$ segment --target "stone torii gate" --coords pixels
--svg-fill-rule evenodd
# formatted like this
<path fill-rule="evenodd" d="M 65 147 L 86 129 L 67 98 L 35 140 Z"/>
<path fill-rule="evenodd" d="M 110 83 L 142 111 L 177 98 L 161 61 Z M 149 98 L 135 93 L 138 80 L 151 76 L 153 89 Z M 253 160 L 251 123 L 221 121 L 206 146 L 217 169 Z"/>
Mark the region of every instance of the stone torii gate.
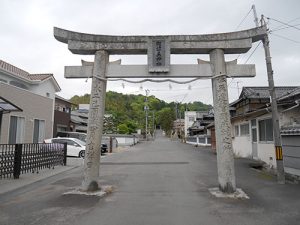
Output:
<path fill-rule="evenodd" d="M 84 163 L 84 178 L 81 189 L 83 191 L 95 191 L 99 189 L 98 178 L 99 180 L 100 152 L 99 147 L 101 143 L 107 78 L 198 78 L 204 77 L 212 79 L 213 99 L 215 118 L 218 176 L 219 188 L 222 192 L 231 193 L 236 191 L 233 151 L 232 146 L 227 83 L 226 77 L 255 77 L 255 65 L 237 65 L 237 61 L 225 62 L 224 54 L 239 54 L 246 53 L 252 47 L 252 43 L 263 39 L 267 32 L 266 25 L 256 28 L 237 32 L 201 35 L 181 35 L 159 36 L 114 36 L 87 34 L 70 31 L 54 27 L 54 36 L 59 41 L 68 44 L 68 48 L 73 54 L 95 55 L 94 62 L 82 62 L 82 66 L 65 66 L 65 78 L 92 78 L 92 85 L 88 123 L 87 142 Z M 170 65 L 170 54 L 210 54 L 210 62 L 198 60 L 198 64 L 190 65 Z M 119 55 L 142 54 L 148 54 L 148 65 L 121 65 L 121 63 L 109 63 L 109 55 Z"/>

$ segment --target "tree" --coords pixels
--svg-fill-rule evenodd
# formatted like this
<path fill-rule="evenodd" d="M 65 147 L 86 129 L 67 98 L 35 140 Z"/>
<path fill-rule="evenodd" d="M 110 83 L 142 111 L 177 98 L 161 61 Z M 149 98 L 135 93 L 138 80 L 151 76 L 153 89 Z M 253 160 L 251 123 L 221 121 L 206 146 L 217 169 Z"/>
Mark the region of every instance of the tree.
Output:
<path fill-rule="evenodd" d="M 171 132 L 173 127 L 173 123 L 175 119 L 175 114 L 174 110 L 168 107 L 166 108 L 164 108 L 157 113 L 158 117 L 158 121 L 161 126 L 161 128 L 165 131 L 167 135 L 170 135 Z"/>
<path fill-rule="evenodd" d="M 118 127 L 118 133 L 121 134 L 128 134 L 129 130 L 126 124 L 120 124 Z"/>
<path fill-rule="evenodd" d="M 145 100 L 146 96 L 140 94 L 136 95 L 131 94 L 129 95 L 124 95 L 124 94 L 111 91 L 106 92 L 105 109 L 105 114 L 110 114 L 112 118 L 104 124 L 104 132 L 108 133 L 115 132 L 118 126 L 124 124 L 128 127 L 128 131 L 124 130 L 128 133 L 132 133 L 136 131 L 136 129 L 145 129 L 145 114 L 144 107 L 146 104 L 149 108 L 149 114 L 151 111 L 155 111 L 155 124 L 160 125 L 167 132 L 171 131 L 173 122 L 175 119 L 175 113 L 176 105 L 180 113 L 180 118 L 184 118 L 184 110 L 199 111 L 207 111 L 211 106 L 204 104 L 201 101 L 189 103 L 179 103 L 175 102 L 167 103 L 164 101 L 159 99 L 152 95 L 148 96 L 148 100 L 146 103 Z M 82 104 L 89 104 L 90 97 L 89 93 L 81 96 L 75 95 L 70 100 L 72 103 L 77 105 Z M 147 127 L 150 128 L 152 123 Z M 74 111 L 75 106 L 72 106 Z"/>
<path fill-rule="evenodd" d="M 128 133 L 131 134 L 136 132 L 137 127 L 137 123 L 136 123 L 133 121 L 126 121 L 126 125 L 128 129 Z"/>

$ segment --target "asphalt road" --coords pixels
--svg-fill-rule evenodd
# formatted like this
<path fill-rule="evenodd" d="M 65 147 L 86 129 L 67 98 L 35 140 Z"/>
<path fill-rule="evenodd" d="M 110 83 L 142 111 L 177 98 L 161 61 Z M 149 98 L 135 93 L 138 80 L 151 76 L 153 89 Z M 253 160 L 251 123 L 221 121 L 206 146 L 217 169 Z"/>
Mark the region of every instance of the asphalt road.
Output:
<path fill-rule="evenodd" d="M 282 225 L 293 225 L 300 224 L 300 189 L 299 184 L 278 185 L 275 178 L 270 175 L 249 168 L 249 160 L 241 159 L 236 160 L 237 185 L 249 195 L 250 200 L 222 199 L 217 199 L 209 193 L 208 188 L 214 187 L 218 185 L 217 181 L 216 156 L 207 149 L 203 148 L 198 148 L 162 137 L 157 137 L 155 141 L 143 142 L 122 152 L 108 156 L 102 159 L 100 170 L 100 184 L 105 185 L 112 185 L 116 188 L 113 193 L 102 198 L 89 196 L 67 195 L 61 195 L 66 191 L 71 190 L 80 185 L 82 180 L 82 168 L 71 170 L 5 194 L 0 195 L 0 224 L 43 224 L 47 225 L 64 224 L 77 225 L 81 224 L 120 225 L 206 225 L 212 224 L 261 225 L 275 224 Z"/>

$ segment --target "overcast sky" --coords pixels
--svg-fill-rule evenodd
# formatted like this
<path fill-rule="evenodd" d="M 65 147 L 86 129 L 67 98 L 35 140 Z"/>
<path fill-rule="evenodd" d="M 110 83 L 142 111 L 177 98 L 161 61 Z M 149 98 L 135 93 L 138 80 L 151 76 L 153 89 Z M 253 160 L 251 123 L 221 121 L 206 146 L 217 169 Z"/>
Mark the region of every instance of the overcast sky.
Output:
<path fill-rule="evenodd" d="M 81 59 L 92 61 L 94 57 L 88 56 L 74 55 L 67 49 L 67 45 L 59 42 L 53 38 L 53 26 L 78 32 L 113 35 L 151 35 L 204 34 L 226 32 L 251 28 L 255 27 L 252 11 L 246 18 L 242 24 L 238 26 L 251 8 L 252 4 L 255 4 L 258 16 L 262 14 L 269 18 L 269 28 L 275 32 L 269 36 L 274 73 L 275 85 L 300 85 L 300 0 L 260 0 L 256 1 L 240 0 L 213 0 L 209 1 L 195 0 L 98 0 L 81 1 L 77 0 L 34 0 L 20 1 L 14 0 L 1 0 L 0 9 L 0 59 L 12 64 L 31 73 L 53 73 L 62 90 L 59 95 L 67 99 L 75 95 L 82 95 L 90 92 L 90 82 L 83 79 L 73 80 L 64 78 L 64 65 L 81 65 Z M 175 101 L 182 102 L 200 101 L 212 104 L 211 80 L 201 80 L 190 84 L 180 85 L 169 83 L 160 84 L 147 82 L 141 85 L 122 82 L 108 82 L 108 90 L 133 94 L 145 94 L 145 89 L 150 89 L 150 94 L 168 102 Z M 237 99 L 239 91 L 245 86 L 267 86 L 267 78 L 263 47 L 261 43 L 250 58 L 249 57 L 258 43 L 254 43 L 252 48 L 247 54 L 226 56 L 227 60 L 238 58 L 238 63 L 256 64 L 257 77 L 253 78 L 228 80 L 230 101 Z M 208 59 L 208 55 L 171 56 L 171 63 L 194 64 L 197 58 Z M 109 60 L 122 59 L 122 64 L 146 64 L 146 56 L 113 56 Z M 274 20 L 285 22 L 297 26 L 298 30 L 294 28 L 281 29 L 286 27 Z M 282 30 L 275 31 L 278 27 Z"/>

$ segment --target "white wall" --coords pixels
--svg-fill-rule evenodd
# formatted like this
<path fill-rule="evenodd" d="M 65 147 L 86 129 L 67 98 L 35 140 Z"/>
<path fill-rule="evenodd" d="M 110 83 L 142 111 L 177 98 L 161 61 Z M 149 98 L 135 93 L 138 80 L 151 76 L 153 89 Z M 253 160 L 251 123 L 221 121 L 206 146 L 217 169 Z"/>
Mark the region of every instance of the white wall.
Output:
<path fill-rule="evenodd" d="M 27 90 L 39 95 L 46 97 L 47 97 L 47 94 L 45 93 L 49 93 L 49 98 L 54 99 L 55 99 L 55 90 L 54 85 L 51 80 L 51 79 L 40 82 L 36 84 L 33 84 L 27 81 L 22 80 L 6 74 L 1 72 L 0 73 L 0 78 L 7 81 L 7 84 L 12 81 L 16 81 L 24 85 L 28 88 Z"/>
<path fill-rule="evenodd" d="M 130 146 L 135 144 L 134 139 L 134 137 L 114 137 L 117 139 L 119 147 L 120 146 Z"/>
<path fill-rule="evenodd" d="M 245 136 L 240 136 L 240 133 L 239 136 L 235 136 L 235 131 L 234 127 L 237 125 L 246 124 L 244 123 L 249 123 L 249 121 L 243 120 L 237 120 L 239 121 L 232 122 L 232 134 L 233 138 L 232 141 L 234 154 L 238 157 L 252 158 L 252 150 L 251 133 L 249 129 L 249 135 Z M 249 128 L 250 130 L 250 125 Z"/>
<path fill-rule="evenodd" d="M 48 97 L 47 94 L 48 92 L 49 94 L 49 98 L 54 99 L 55 99 L 55 90 L 53 85 L 51 81 L 52 80 L 46 80 L 40 83 L 35 85 L 31 85 L 31 91 L 35 93 L 36 94 L 46 97 Z"/>
<path fill-rule="evenodd" d="M 233 134 L 235 134 L 234 131 L 234 126 L 237 125 L 244 124 L 249 121 L 250 136 L 235 136 L 233 139 L 233 150 L 235 155 L 239 157 L 241 157 L 252 158 L 253 154 L 252 151 L 252 147 L 251 126 L 250 122 L 252 118 L 248 118 L 248 120 L 247 121 L 242 119 L 236 121 L 232 123 Z M 257 122 L 257 145 L 258 159 L 263 161 L 269 165 L 271 167 L 277 168 L 276 167 L 276 160 L 274 144 L 273 142 L 263 142 L 259 141 L 259 130 L 258 121 L 261 120 L 267 119 L 271 117 L 271 113 L 268 113 L 264 115 L 256 118 Z"/>
<path fill-rule="evenodd" d="M 272 142 L 268 143 L 264 143 L 260 142 L 258 144 L 258 158 L 273 167 L 276 168 L 276 161 L 275 150 L 274 143 Z"/>
<path fill-rule="evenodd" d="M 265 142 L 259 141 L 259 125 L 258 121 L 261 120 L 272 118 L 271 112 L 264 115 L 256 118 L 257 120 L 257 136 L 258 134 L 257 141 L 258 139 L 257 146 L 258 158 L 266 163 L 271 167 L 276 168 L 276 159 L 274 143 L 273 141 L 269 142 Z M 236 155 L 242 157 L 252 157 L 252 148 L 251 129 L 250 125 L 250 135 L 242 137 L 242 136 L 235 137 L 232 139 L 233 145 L 233 150 Z M 292 125 L 295 121 L 300 119 L 300 111 L 298 107 L 293 109 L 282 113 L 279 108 L 280 122 L 280 126 Z M 232 123 L 232 127 L 233 135 L 234 137 L 234 126 L 239 125 L 245 123 L 246 120 L 237 120 Z M 251 121 L 252 118 L 248 118 L 248 121 Z"/>
<path fill-rule="evenodd" d="M 239 137 L 234 137 L 232 142 L 233 144 L 233 149 L 234 153 L 237 157 L 252 158 L 252 145 L 251 141 L 250 136 L 237 136 Z"/>
<path fill-rule="evenodd" d="M 188 133 L 187 129 L 192 126 L 193 122 L 194 123 L 195 120 L 196 122 L 196 111 L 185 111 L 185 121 L 184 119 L 185 127 L 185 136 L 189 135 L 188 134 Z M 193 121 L 189 121 L 189 117 L 194 117 L 194 120 Z"/>
<path fill-rule="evenodd" d="M 14 78 L 5 74 L 1 72 L 0 73 L 0 79 L 1 79 L 5 80 L 1 82 L 8 83 L 8 85 L 10 81 L 15 80 Z"/>

